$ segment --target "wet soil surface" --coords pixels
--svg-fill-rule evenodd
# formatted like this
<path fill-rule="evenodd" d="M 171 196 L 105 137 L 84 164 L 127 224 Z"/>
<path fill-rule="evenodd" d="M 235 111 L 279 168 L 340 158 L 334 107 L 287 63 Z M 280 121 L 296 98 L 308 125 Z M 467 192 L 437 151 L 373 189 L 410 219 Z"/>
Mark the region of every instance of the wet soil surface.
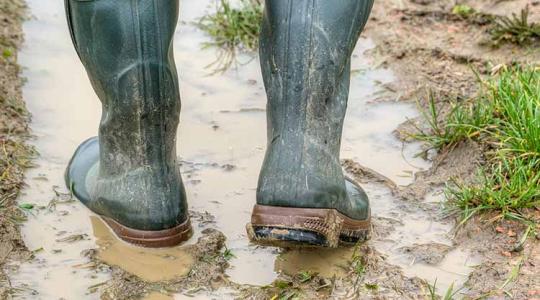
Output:
<path fill-rule="evenodd" d="M 30 299 L 194 299 L 344 298 L 413 299 L 429 297 L 428 286 L 437 280 L 437 292 L 443 295 L 451 285 L 461 290 L 455 298 L 475 297 L 490 293 L 490 297 L 508 297 L 501 288 L 517 264 L 522 268 L 518 279 L 505 285 L 504 289 L 519 299 L 533 297 L 538 285 L 538 243 L 533 241 L 517 252 L 512 249 L 523 230 L 519 224 L 485 222 L 491 218 L 473 220 L 456 232 L 454 219 L 445 215 L 441 205 L 441 185 L 452 176 L 471 177 L 477 165 L 482 163 L 482 150 L 473 144 L 463 144 L 450 153 L 437 156 L 431 153 L 428 161 L 415 156 L 422 150 L 422 145 L 403 141 L 408 122 L 415 122 L 418 115 L 414 104 L 402 100 L 415 100 L 427 83 L 440 94 L 470 96 L 474 91 L 472 74 L 460 57 L 486 57 L 472 41 L 464 47 L 446 40 L 451 38 L 447 25 L 479 33 L 483 30 L 459 20 L 439 18 L 432 28 L 417 26 L 432 20 L 437 13 L 417 13 L 421 10 L 445 10 L 445 2 L 427 1 L 417 4 L 406 1 L 377 0 L 369 28 L 354 53 L 351 92 L 343 139 L 342 152 L 344 170 L 363 185 L 371 199 L 374 222 L 372 240 L 356 247 L 323 250 L 262 247 L 249 244 L 244 229 L 255 201 L 255 189 L 266 142 L 265 97 L 257 59 L 246 55 L 238 58 L 243 63 L 225 73 L 209 76 L 212 70 L 204 69 L 219 55 L 215 49 L 201 50 L 201 43 L 208 39 L 192 24 L 196 19 L 212 10 L 212 1 L 184 0 L 175 42 L 175 54 L 179 69 L 183 105 L 178 142 L 182 172 L 188 193 L 195 235 L 185 246 L 154 250 L 137 248 L 117 240 L 103 223 L 68 194 L 63 185 L 63 170 L 77 144 L 96 133 L 100 115 L 100 105 L 72 48 L 65 23 L 61 1 L 30 0 L 29 5 L 33 18 L 25 24 L 26 43 L 19 57 L 27 82 L 24 93 L 28 108 L 34 115 L 31 127 L 36 138 L 32 142 L 41 154 L 35 161 L 37 167 L 26 172 L 27 186 L 18 200 L 25 208 L 27 220 L 21 228 L 24 241 L 15 252 L 32 254 L 6 260 L 5 267 L 9 274 L 9 296 Z M 518 49 L 501 48 L 490 52 L 489 58 L 508 58 L 507 54 Z M 23 251 L 25 244 L 31 252 Z"/>
<path fill-rule="evenodd" d="M 23 170 L 31 164 L 30 159 L 33 155 L 32 149 L 26 145 L 28 134 L 28 123 L 29 117 L 22 99 L 22 86 L 23 82 L 20 76 L 20 68 L 17 62 L 18 49 L 23 41 L 22 24 L 25 13 L 25 6 L 22 0 L 6 0 L 0 2 L 0 300 L 8 297 L 12 287 L 9 279 L 6 275 L 6 266 L 8 262 L 27 258 L 32 254 L 27 251 L 16 224 L 24 220 L 24 215 L 17 205 L 16 199 L 23 184 Z"/>

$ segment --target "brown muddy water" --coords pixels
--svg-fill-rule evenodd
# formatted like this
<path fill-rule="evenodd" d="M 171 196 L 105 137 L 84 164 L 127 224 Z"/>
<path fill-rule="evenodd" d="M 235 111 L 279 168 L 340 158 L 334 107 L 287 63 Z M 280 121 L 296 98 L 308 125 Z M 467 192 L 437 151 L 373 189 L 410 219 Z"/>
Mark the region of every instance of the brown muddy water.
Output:
<path fill-rule="evenodd" d="M 36 137 L 33 143 L 42 155 L 36 161 L 38 167 L 27 171 L 27 187 L 18 202 L 37 205 L 22 228 L 23 239 L 30 250 L 35 250 L 35 259 L 20 265 L 12 265 L 10 275 L 13 286 L 21 289 L 16 297 L 31 299 L 98 299 L 100 294 L 91 292 L 110 278 L 110 270 L 90 271 L 85 253 L 90 249 L 99 248 L 99 258 L 110 265 L 117 265 L 147 281 L 158 281 L 185 274 L 189 271 L 192 259 L 184 249 L 186 245 L 170 249 L 141 249 L 116 240 L 102 223 L 77 201 L 71 201 L 63 184 L 63 172 L 72 153 L 80 142 L 96 133 L 100 115 L 100 104 L 72 47 L 64 18 L 63 1 L 43 0 L 27 0 L 34 18 L 25 23 L 26 43 L 20 57 L 27 83 L 23 94 L 33 115 L 32 130 Z M 190 209 L 194 212 L 195 241 L 203 229 L 210 227 L 218 229 L 226 235 L 228 248 L 235 255 L 227 272 L 232 281 L 243 284 L 262 285 L 271 283 L 279 272 L 294 274 L 300 271 L 315 271 L 327 277 L 343 275 L 340 267 L 352 256 L 352 249 L 322 250 L 284 250 L 249 245 L 245 231 L 255 199 L 257 179 L 266 143 L 265 97 L 258 60 L 245 56 L 240 57 L 241 65 L 222 74 L 209 76 L 211 71 L 204 68 L 216 59 L 216 49 L 201 50 L 201 44 L 208 39 L 192 24 L 196 19 L 214 9 L 212 1 L 182 0 L 181 17 L 175 40 L 175 53 L 181 82 L 182 110 L 178 141 L 178 151 L 182 162 L 181 169 L 188 193 Z M 349 158 L 384 175 L 400 186 L 412 183 L 414 173 L 430 166 L 427 162 L 413 156 L 421 147 L 417 144 L 402 145 L 391 133 L 400 123 L 418 114 L 414 105 L 395 102 L 375 102 L 386 91 L 381 86 L 393 80 L 391 70 L 369 68 L 375 63 L 366 58 L 363 52 L 374 46 L 370 40 L 362 38 L 355 52 L 353 62 L 354 73 L 342 147 L 342 158 Z M 387 255 L 390 263 L 401 266 L 406 276 L 417 276 L 431 282 L 437 279 L 437 286 L 444 291 L 452 282 L 461 285 L 475 262 L 465 250 L 451 248 L 450 234 L 453 224 L 439 221 L 430 213 L 394 198 L 388 188 L 380 184 L 369 183 L 364 186 L 371 199 L 376 222 L 392 224 L 387 234 L 374 236 L 370 243 L 379 251 Z M 431 265 L 417 261 L 405 252 L 403 248 L 433 243 L 443 245 L 450 249 L 442 261 Z M 214 294 L 206 292 L 195 295 L 195 299 L 234 298 L 234 291 L 222 290 Z M 151 294 L 146 299 L 171 299 L 159 294 Z M 434 195 L 425 201 L 436 201 L 441 197 Z M 177 295 L 175 299 L 184 299 L 184 295 Z"/>

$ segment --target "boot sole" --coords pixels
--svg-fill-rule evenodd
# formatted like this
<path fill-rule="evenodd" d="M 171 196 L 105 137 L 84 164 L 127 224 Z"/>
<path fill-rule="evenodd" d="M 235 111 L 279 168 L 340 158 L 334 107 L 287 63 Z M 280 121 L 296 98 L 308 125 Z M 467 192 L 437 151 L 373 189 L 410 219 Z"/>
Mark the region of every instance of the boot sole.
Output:
<path fill-rule="evenodd" d="M 154 231 L 139 230 L 127 227 L 110 218 L 99 215 L 109 227 L 110 227 L 117 237 L 124 241 L 137 246 L 152 248 L 173 247 L 189 239 L 192 235 L 192 229 L 189 218 L 183 223 L 175 227 L 169 229 Z"/>
<path fill-rule="evenodd" d="M 283 207 L 259 205 L 255 205 L 252 213 L 251 222 L 247 226 L 247 230 L 248 236 L 252 242 L 263 245 L 283 247 L 329 247 L 334 248 L 339 246 L 339 244 L 349 245 L 364 241 L 368 239 L 371 231 L 371 221 L 369 216 L 367 220 L 356 220 L 346 216 L 335 209 L 325 209 L 303 208 Z"/>

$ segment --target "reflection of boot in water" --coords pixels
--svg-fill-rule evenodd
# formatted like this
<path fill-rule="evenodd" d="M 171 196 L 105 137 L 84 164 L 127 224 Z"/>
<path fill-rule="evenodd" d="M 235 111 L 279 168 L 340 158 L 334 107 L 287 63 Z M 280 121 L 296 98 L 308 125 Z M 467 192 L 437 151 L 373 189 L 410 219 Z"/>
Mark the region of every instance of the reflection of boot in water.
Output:
<path fill-rule="evenodd" d="M 350 76 L 350 58 L 357 40 L 368 18 L 373 0 L 347 0 L 339 1 L 317 0 L 281 0 L 277 1 L 266 1 L 266 5 L 260 43 L 261 63 L 268 100 L 268 147 L 259 179 L 257 194 L 257 204 L 254 208 L 248 233 L 255 242 L 266 244 L 297 244 L 336 247 L 340 241 L 349 243 L 367 239 L 370 227 L 370 215 L 369 202 L 365 193 L 358 185 L 344 178 L 339 160 L 339 154 L 343 122 L 347 104 Z"/>
<path fill-rule="evenodd" d="M 94 89 L 102 103 L 103 110 L 98 137 L 83 142 L 76 151 L 66 171 L 66 183 L 81 202 L 104 219 L 120 238 L 132 243 L 150 247 L 172 246 L 188 239 L 191 233 L 191 228 L 187 213 L 186 198 L 177 163 L 175 142 L 180 110 L 180 102 L 177 77 L 172 50 L 172 40 L 178 16 L 178 0 L 167 0 L 151 1 L 145 0 L 125 1 L 109 0 L 89 1 L 65 0 L 68 21 L 75 47 L 92 83 Z"/>

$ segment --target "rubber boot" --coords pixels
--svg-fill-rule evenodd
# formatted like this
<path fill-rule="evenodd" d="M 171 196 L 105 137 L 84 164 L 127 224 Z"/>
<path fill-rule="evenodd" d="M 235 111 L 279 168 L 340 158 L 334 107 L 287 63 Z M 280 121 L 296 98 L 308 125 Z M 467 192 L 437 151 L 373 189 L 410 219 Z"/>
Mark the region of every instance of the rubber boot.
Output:
<path fill-rule="evenodd" d="M 258 184 L 257 201 L 247 233 L 255 243 L 288 246 L 302 245 L 336 247 L 340 242 L 353 243 L 367 239 L 370 229 L 370 212 L 368 198 L 360 186 L 344 177 L 339 158 L 341 138 L 349 91 L 351 54 L 366 23 L 373 4 L 372 0 L 278 0 L 266 2 L 260 41 L 261 64 L 267 96 L 268 145 Z"/>
<path fill-rule="evenodd" d="M 178 17 L 178 0 L 65 0 L 68 23 L 75 48 L 87 72 L 92 85 L 102 104 L 102 114 L 98 136 L 83 142 L 76 151 L 67 168 L 65 179 L 68 186 L 79 200 L 91 210 L 102 217 L 120 238 L 128 242 L 147 247 L 162 247 L 176 245 L 190 237 L 191 231 L 184 188 L 178 168 L 176 150 L 176 137 L 180 111 L 180 101 L 177 75 L 173 55 L 173 36 Z"/>

